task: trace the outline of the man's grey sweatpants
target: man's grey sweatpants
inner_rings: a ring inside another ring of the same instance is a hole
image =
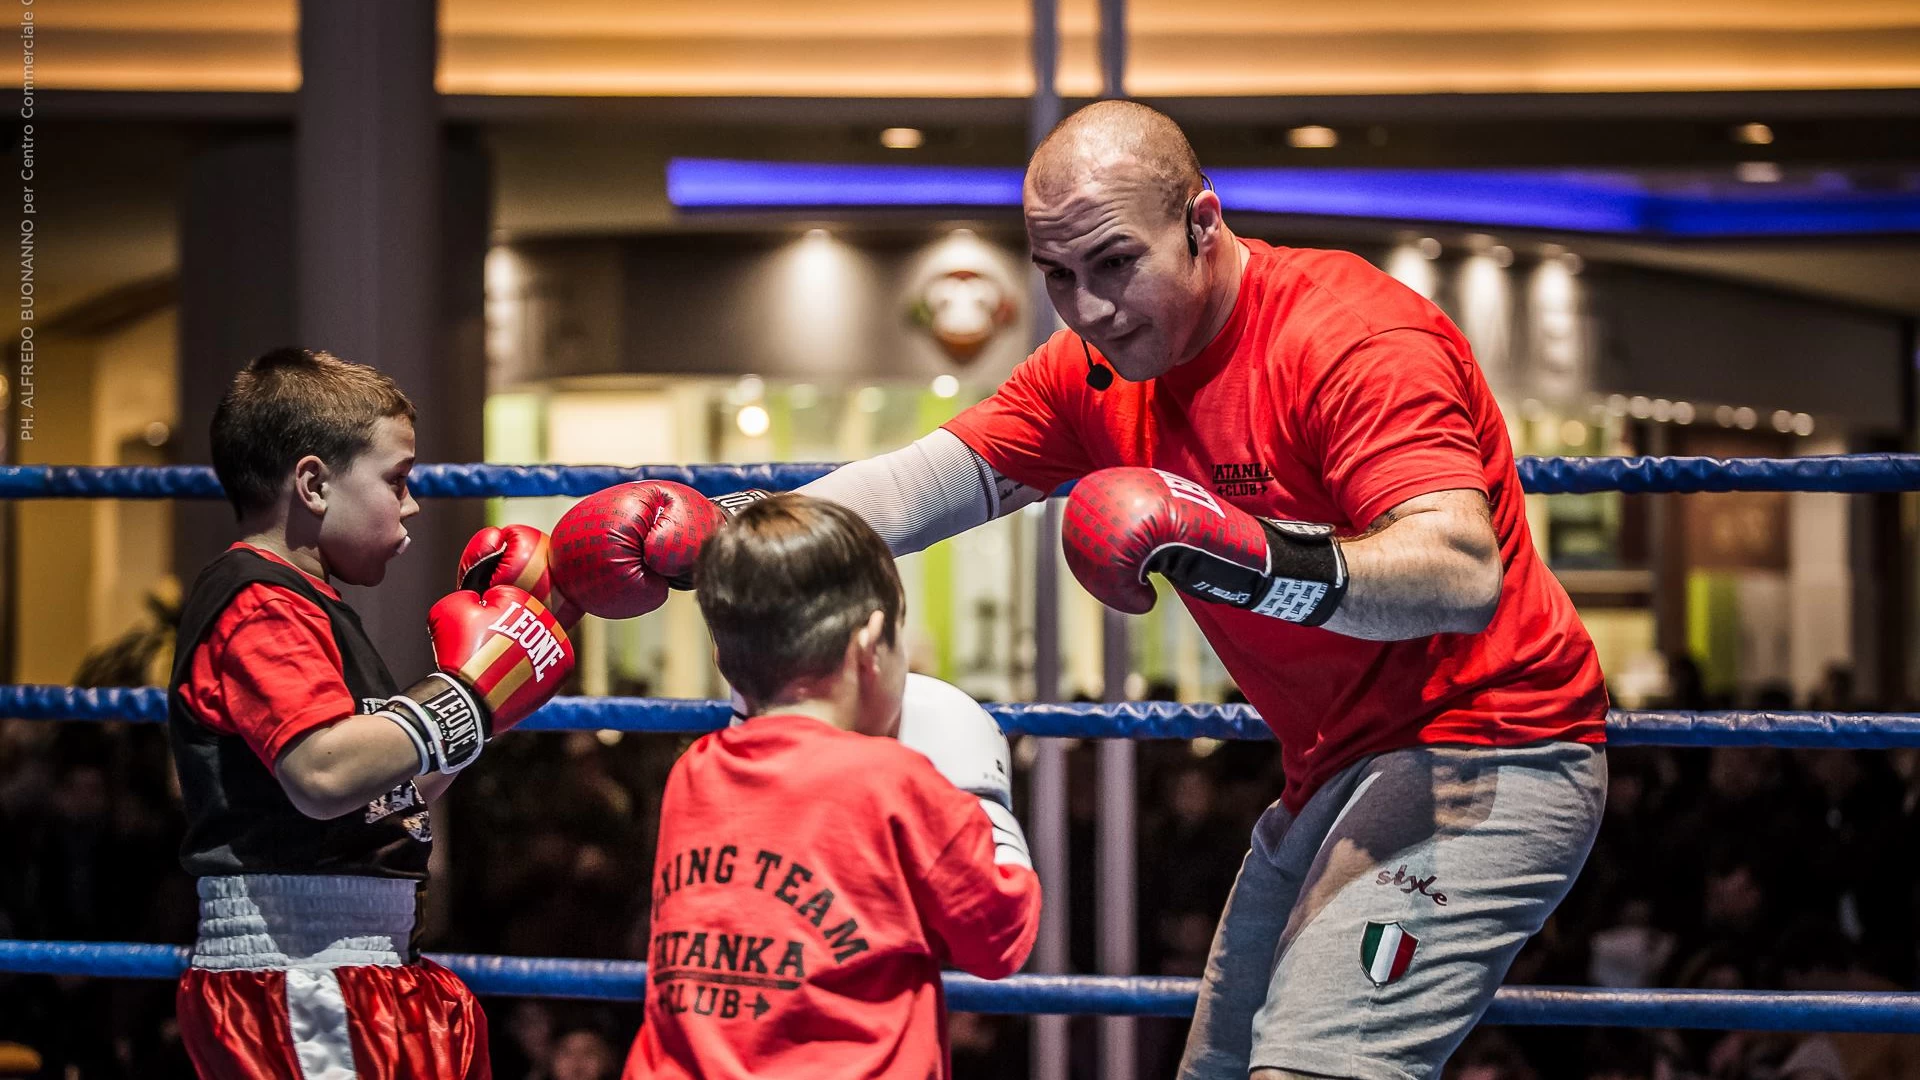
[[[1388,752],[1353,763],[1318,790],[1296,816],[1277,802],[1262,815],[1215,935],[1179,1076],[1183,1080],[1244,1080],[1257,1067],[1364,1080],[1422,1080],[1439,1074],[1441,1066],[1482,1015],[1519,949],[1563,899],[1591,848],[1603,811],[1607,773],[1603,746],[1558,742],[1511,748],[1428,746]]]

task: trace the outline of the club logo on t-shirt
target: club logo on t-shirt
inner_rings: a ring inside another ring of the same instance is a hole
[[[783,854],[762,849],[748,859],[735,844],[694,848],[660,860],[653,890],[652,918],[656,924],[650,948],[649,979],[662,1012],[733,1019],[744,1015],[756,1020],[807,979],[809,962],[818,967],[825,957],[809,959],[806,938],[814,938],[835,965],[871,948],[859,931],[859,922],[831,887],[815,883],[815,871]],[[707,885],[765,892],[820,930],[796,940],[782,919],[767,926],[768,934],[744,932],[738,923],[725,927],[682,925],[668,910],[667,900],[687,888]]]
[[[1263,493],[1273,482],[1273,477],[1269,469],[1260,462],[1246,463],[1218,463],[1213,466],[1212,479],[1214,490],[1217,494],[1228,497],[1257,495]]]

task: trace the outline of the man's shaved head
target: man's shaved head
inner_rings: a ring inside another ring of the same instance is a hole
[[[1125,101],[1105,101],[1083,108],[1062,121],[1036,149],[1024,180],[1023,216],[1033,262],[1044,272],[1049,298],[1065,323],[1090,349],[1097,348],[1116,374],[1133,382],[1152,378],[1196,355],[1219,332],[1236,299],[1245,249],[1225,226],[1218,196],[1205,188],[1190,142],[1171,119],[1148,107]]]
[[[1184,133],[1172,119],[1147,106],[1129,101],[1101,101],[1076,111],[1056,125],[1032,155],[1026,175],[1026,188],[1042,202],[1055,201],[1095,177],[1138,186],[1156,196],[1169,218],[1180,214],[1188,198],[1202,189],[1203,182],[1197,158]]]

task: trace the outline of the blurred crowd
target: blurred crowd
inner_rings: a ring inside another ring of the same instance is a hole
[[[1920,955],[1920,752],[1618,749],[1610,751],[1611,787],[1604,826],[1586,870],[1561,910],[1519,957],[1509,982],[1600,986],[1884,990],[1916,987]],[[435,812],[438,839],[427,948],[552,957],[644,958],[648,933],[647,888],[659,793],[683,738],[575,733],[517,736],[492,747]],[[0,938],[190,943],[195,895],[173,857],[182,825],[163,733],[158,725],[4,722],[0,735]],[[1272,743],[1138,743],[1138,971],[1197,976],[1254,821],[1282,787]],[[1920,1040],[1866,1035],[1780,1036],[1713,1032],[1480,1028],[1448,1070],[1458,1080],[1669,1080],[1920,1080]],[[171,983],[0,975],[0,1043],[32,1048],[46,1077],[161,1079],[191,1074],[172,1025]],[[637,1005],[488,999],[496,1076],[504,1080],[608,1080],[616,1075],[641,1016]],[[1069,751],[1072,877],[1067,897],[1074,969],[1097,971],[1095,837],[1100,793],[1092,743]],[[1024,1076],[1030,1025],[1018,1018],[955,1015],[951,1037],[960,1078]],[[1750,706],[1862,709],[1838,674],[1816,700],[1794,703],[1775,690],[1738,703],[1705,699],[1681,663],[1671,707]],[[1171,1076],[1185,1033],[1180,1020],[1138,1022],[1140,1076]],[[1070,1026],[1075,1077],[1096,1077],[1098,1024],[1078,1018]]]

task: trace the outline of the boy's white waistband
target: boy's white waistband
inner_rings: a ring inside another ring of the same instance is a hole
[[[236,875],[199,878],[200,923],[191,966],[210,970],[282,970],[406,964],[409,959],[409,943],[415,920],[418,883],[414,880],[340,875]]]

